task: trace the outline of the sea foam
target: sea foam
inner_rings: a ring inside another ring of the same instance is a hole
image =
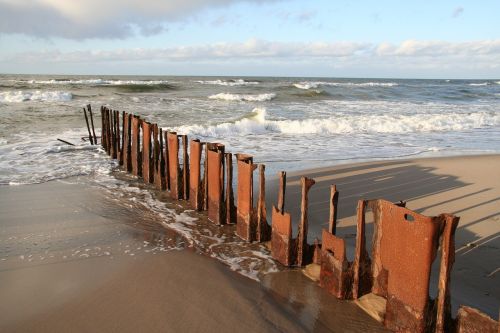
[[[232,80],[223,80],[217,79],[219,80],[202,80],[194,81],[201,84],[213,85],[232,86],[239,86],[258,85],[259,83],[260,82],[252,81],[246,81],[242,79]]]
[[[267,93],[254,95],[248,94],[238,94],[224,93],[220,93],[218,94],[212,95],[208,97],[210,99],[230,101],[269,101],[273,99],[276,95],[277,94],[271,93]]]
[[[500,114],[487,111],[463,114],[453,113],[431,114],[427,113],[407,115],[389,115],[385,114],[377,115],[351,115],[341,114],[326,118],[314,118],[299,120],[268,120],[266,108],[255,108],[250,116],[234,122],[229,122],[207,127],[199,125],[178,127],[178,131],[184,133],[212,137],[240,136],[250,134],[280,133],[287,134],[336,134],[359,133],[396,133],[446,131],[459,131],[500,125]]]
[[[292,84],[297,88],[300,89],[315,89],[321,86],[336,86],[357,87],[391,87],[398,86],[398,83],[392,82],[362,82],[358,83],[354,82],[336,82],[314,81],[306,81]]]
[[[0,103],[19,103],[29,101],[50,102],[65,101],[69,101],[72,99],[72,95],[70,92],[58,91],[7,91],[3,92],[0,92]]]
[[[165,80],[108,80],[97,78],[98,79],[70,80],[35,80],[31,80],[27,83],[34,84],[59,85],[155,85],[166,84],[169,82]]]

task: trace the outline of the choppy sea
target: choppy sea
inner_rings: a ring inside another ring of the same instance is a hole
[[[166,128],[206,140],[225,143],[229,151],[253,154],[257,162],[265,163],[269,174],[282,169],[287,171],[364,160],[445,155],[492,153],[500,151],[500,80],[431,80],[357,79],[226,77],[65,76],[0,75],[0,184],[8,185],[36,183],[78,175],[101,173],[107,174],[113,164],[95,148],[80,140],[87,134],[81,107],[91,102],[97,112],[100,105],[135,113]],[[75,143],[77,147],[71,147],[58,142],[57,137]]]

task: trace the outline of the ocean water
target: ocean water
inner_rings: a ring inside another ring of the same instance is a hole
[[[294,170],[364,160],[445,155],[491,153],[500,151],[500,80],[431,80],[270,78],[99,76],[44,76],[0,75],[0,185],[30,184],[85,174],[106,175],[115,165],[97,149],[80,140],[87,134],[82,111],[84,105],[91,103],[97,113],[100,105],[135,113],[166,128],[204,140],[226,143],[228,151],[254,154],[256,162],[266,163],[267,173],[274,174],[279,170]],[[58,142],[57,137],[78,144],[74,148]]]

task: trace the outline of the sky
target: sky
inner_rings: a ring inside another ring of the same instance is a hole
[[[431,78],[500,78],[500,0],[451,1],[447,0],[396,1],[330,0],[291,1],[281,0],[0,0],[0,73],[36,74],[141,75],[194,75],[328,77]]]

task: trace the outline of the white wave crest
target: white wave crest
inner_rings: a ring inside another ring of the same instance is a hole
[[[219,80],[208,80],[202,81],[204,80],[194,81],[201,84],[213,85],[232,86],[241,86],[254,85],[258,85],[259,83],[260,82],[250,81],[246,81],[242,79],[232,80],[223,80],[217,79]]]
[[[486,86],[490,83],[486,82],[482,82],[484,83],[469,83],[469,86]]]
[[[297,120],[267,120],[265,108],[254,108],[255,116],[242,119],[233,123],[225,123],[207,127],[198,125],[181,127],[177,130],[183,133],[211,137],[240,136],[250,134],[265,134],[271,132],[289,134],[321,134],[325,135],[332,134],[361,133],[401,133],[443,131],[460,131],[493,126],[500,126],[500,114],[491,112],[481,112],[465,114],[450,113],[436,114],[392,115],[340,115],[328,118]]]
[[[19,103],[29,101],[54,102],[61,101],[69,101],[72,99],[72,95],[70,92],[58,91],[7,91],[3,92],[0,92],[0,103]]]
[[[218,94],[212,95],[207,98],[212,99],[230,101],[269,101],[273,99],[276,95],[277,94],[272,93],[268,93],[255,95],[245,94],[236,94],[224,93],[220,93]]]
[[[152,85],[165,84],[169,81],[161,80],[113,80],[97,79],[75,80],[57,80],[51,79],[53,80],[39,80],[41,81],[33,80],[27,82],[33,84],[61,85]]]
[[[306,81],[302,82],[293,84],[296,88],[308,90],[309,89],[315,89],[321,86],[337,86],[358,87],[391,87],[398,86],[398,83],[392,82],[364,82],[360,83],[352,82],[336,82],[314,81]]]

